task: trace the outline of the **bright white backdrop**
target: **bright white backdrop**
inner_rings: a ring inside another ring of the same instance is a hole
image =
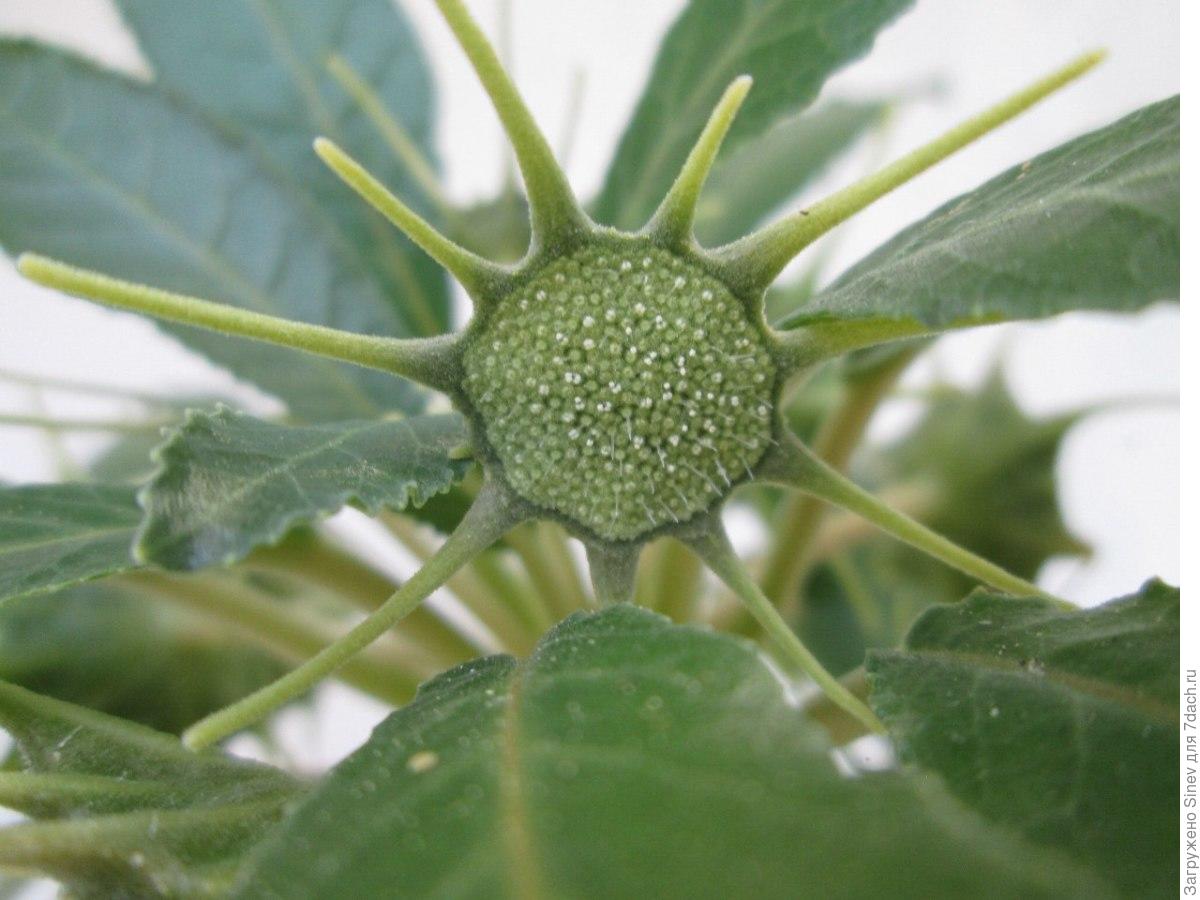
[[[912,220],[1005,167],[1179,89],[1179,9],[1172,0],[993,0],[989,3],[925,0],[882,35],[873,54],[834,78],[826,93],[864,96],[941,83],[941,89],[905,109],[888,136],[888,157],[897,155],[1085,49],[1108,47],[1112,57],[1100,70],[882,201],[844,227],[834,270],[844,267]],[[1097,550],[1088,563],[1052,561],[1039,576],[1045,587],[1088,604],[1131,591],[1152,574],[1179,581],[1179,319],[1174,309],[1155,309],[1134,317],[1068,316],[1051,322],[993,327],[946,338],[907,378],[912,386],[940,377],[973,385],[1002,353],[1012,386],[1021,404],[1032,413],[1046,414],[1108,401],[1138,400],[1087,419],[1068,438],[1060,465],[1060,492],[1069,524]],[[569,168],[582,196],[597,188],[621,128],[644,82],[659,38],[683,4],[677,0],[516,0],[513,20],[516,79],[553,142],[562,132],[571,78],[578,68],[586,74],[585,103]],[[275,403],[188,353],[145,322],[59,297],[24,283],[0,260],[0,367],[165,392],[220,388],[267,412]],[[438,136],[450,194],[465,202],[495,191],[503,159],[499,128],[463,58],[428,0],[402,0],[434,58],[443,115]],[[135,47],[107,0],[0,0],[0,33],[29,33],[79,50],[120,68],[145,73]],[[0,427],[0,481],[36,481],[54,477],[44,438],[29,431]],[[131,412],[119,403],[99,406],[48,393],[39,400],[52,415],[105,416]],[[313,749],[314,759],[341,752],[360,740],[374,709],[363,720]],[[810,193],[817,196],[862,174],[867,161],[862,153],[833,172]],[[877,436],[901,429],[913,411],[895,401],[884,409],[872,432]],[[0,383],[0,411],[33,411],[35,400],[28,391]],[[498,0],[468,2],[492,32],[497,22]],[[96,451],[100,438],[73,435],[66,446],[80,456]],[[369,540],[374,534],[352,515],[341,516],[338,525]]]

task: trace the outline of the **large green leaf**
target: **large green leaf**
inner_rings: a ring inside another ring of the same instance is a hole
[[[620,143],[594,209],[598,220],[621,228],[639,228],[662,200],[725,87],[737,76],[750,73],[756,80],[725,142],[727,151],[812,103],[830,73],[867,52],[878,30],[907,7],[912,0],[810,0],[804,4],[788,0],[692,0],[664,39],[646,87]]]
[[[22,771],[0,772],[0,802],[40,820],[0,830],[0,866],[57,877],[83,895],[112,897],[159,896],[208,896],[223,882],[241,854],[259,838],[299,787],[291,777],[276,769],[230,759],[215,753],[197,754],[185,750],[176,738],[0,682],[0,724],[16,741]]]
[[[318,134],[335,140],[421,211],[432,214],[423,195],[414,191],[411,177],[365,114],[329,74],[327,62],[335,53],[369,83],[427,160],[434,161],[432,83],[417,37],[399,7],[389,0],[208,0],[180,15],[177,7],[159,0],[119,0],[118,5],[155,71],[159,83],[213,116],[225,127],[248,139],[266,165],[303,199],[311,219],[330,218],[348,252],[359,255],[385,286],[411,334],[449,327],[449,299],[444,274],[432,260],[379,219],[321,165],[310,147]]]
[[[746,140],[733,154],[722,157],[709,176],[697,212],[696,235],[705,246],[717,246],[740,238],[817,177],[871,127],[879,123],[887,109],[887,103],[836,101],[781,122],[755,138]]]
[[[0,488],[0,603],[22,596],[52,591],[101,576],[133,568],[135,564],[130,550],[141,513],[131,487],[77,484],[52,484]]]
[[[204,716],[243,697],[283,674],[287,666],[258,648],[229,637],[229,632],[172,605],[131,594],[108,584],[85,585],[43,597],[35,603],[12,603],[0,609],[0,679],[33,691],[176,734]]]
[[[1177,97],[1156,103],[1015,167],[945,205],[905,230],[861,261],[787,320],[786,327],[808,326],[853,334],[856,327],[875,334],[886,323],[932,330],[1010,319],[1040,318],[1072,310],[1136,310],[1156,301],[1179,299],[1179,102]]]
[[[412,705],[392,715],[360,750],[339,766],[263,845],[241,877],[243,897],[391,896],[399,884],[406,898],[523,897],[706,898],[755,897],[1103,896],[1104,890],[1058,860],[990,829],[945,798],[934,781],[891,773],[847,779],[838,773],[818,732],[787,699],[785,691],[750,645],[714,633],[672,625],[660,616],[632,606],[616,606],[598,614],[573,616],[548,634],[527,662],[499,656],[464,665],[426,684]]]
[[[1177,870],[1179,591],[1152,581],[1136,594],[1087,611],[1065,611],[1046,601],[976,593],[961,604],[931,609],[915,624],[901,651],[874,652],[867,663],[873,702],[906,757],[939,773],[958,796],[991,818],[1016,827],[1034,841],[1066,850],[1107,875],[1131,898],[1176,896]]]
[[[202,117],[148,87],[47,48],[25,43],[0,42],[0,242],[8,252],[35,251],[123,277],[268,313],[362,333],[406,334],[399,313],[358,257],[333,235],[331,227],[310,217],[310,208],[264,170],[256,154],[243,144],[219,133]],[[313,420],[375,415],[386,410],[415,408],[421,395],[411,384],[383,374],[183,326],[170,326],[170,331],[214,360],[285,400],[296,415]]]
[[[417,506],[452,487],[464,475],[469,462],[451,459],[451,451],[466,441],[466,422],[456,414],[294,426],[270,423],[220,407],[215,413],[196,412],[155,452],[160,469],[139,496],[146,513],[134,549],[139,558],[173,569],[191,569],[237,561],[259,545],[276,543],[294,526],[332,513],[350,502],[374,514],[383,507]]]

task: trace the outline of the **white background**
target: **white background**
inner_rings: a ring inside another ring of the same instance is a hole
[[[1171,0],[990,0],[925,0],[881,35],[874,52],[833,79],[826,94],[867,96],[911,89],[925,98],[910,105],[889,132],[887,157],[894,157],[1084,50],[1107,46],[1112,56],[1100,70],[870,208],[842,230],[835,272],[940,203],[1018,161],[1179,90],[1179,10]],[[1060,465],[1060,491],[1068,523],[1097,549],[1089,562],[1051,561],[1039,580],[1055,592],[1089,604],[1132,591],[1150,574],[1179,582],[1179,320],[1169,307],[1131,317],[1067,316],[1050,322],[992,327],[947,338],[908,377],[913,385],[938,377],[973,385],[1002,353],[1018,401],[1032,413],[1046,414],[1128,398],[1138,403],[1091,416],[1068,439]],[[568,170],[579,193],[587,197],[599,184],[615,143],[645,79],[659,38],[683,4],[678,0],[516,0],[514,18],[515,77],[553,143],[559,142],[571,76],[580,66],[587,78],[585,105]],[[25,284],[0,260],[0,368],[169,392],[223,388],[266,412],[274,402],[242,386],[133,317],[112,313]],[[490,195],[498,185],[503,157],[499,129],[472,74],[428,0],[404,0],[435,63],[443,117],[438,135],[450,194],[464,202]],[[145,72],[134,44],[105,0],[0,0],[0,32],[35,34],[131,71]],[[27,430],[0,427],[0,480],[33,481],[54,478],[43,437]],[[315,763],[355,746],[378,710],[372,707],[355,720],[337,715],[336,734],[314,734],[309,759]],[[46,395],[40,400],[48,412],[64,416],[131,415],[136,408]],[[864,174],[866,152],[832,172],[808,197],[820,195]],[[35,411],[30,392],[0,383],[0,411]],[[874,434],[895,433],[913,412],[896,401],[875,422]],[[497,0],[475,0],[469,4],[492,33],[497,21]],[[73,454],[94,453],[101,439],[80,435],[66,442]],[[369,534],[349,514],[338,523],[358,534]],[[327,696],[326,708],[346,711],[340,692]],[[921,87],[941,83],[936,96]]]

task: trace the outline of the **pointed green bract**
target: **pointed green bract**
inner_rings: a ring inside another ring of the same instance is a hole
[[[818,237],[878,199],[963,147],[1005,123],[1092,69],[1104,59],[1105,52],[1092,52],[1084,55],[959,125],[874,174],[825,199],[722,249],[719,254],[727,263],[731,280],[764,290],[796,255]]]
[[[715,520],[709,527],[687,542],[697,554],[730,589],[776,644],[785,659],[809,677],[834,703],[872,732],[884,732],[882,724],[870,709],[832,675],[817,659],[789,627],[737,557],[722,526]]]
[[[165,320],[227,335],[252,339],[395,374],[435,386],[445,384],[445,372],[454,366],[455,356],[452,341],[442,338],[400,340],[357,334],[243,310],[232,306],[126,281],[27,252],[16,261],[22,275],[40,284],[123,310],[144,313]]]
[[[493,544],[525,516],[524,511],[516,508],[504,494],[489,485],[479,494],[467,515],[435,555],[375,611],[336,641],[284,676],[234,704],[209,716],[192,726],[183,735],[184,742],[193,749],[205,748],[262,719],[283,705],[304,693],[332,673],[409,614],[456,572]]]
[[[695,219],[700,193],[711,170],[722,142],[753,83],[747,75],[734,80],[726,90],[684,164],[683,168],[646,229],[653,238],[670,246],[686,246],[692,239],[692,227]]]
[[[454,243],[408,207],[337,145],[325,138],[317,138],[314,144],[314,151],[338,176],[367,202],[385,216],[441,265],[457,278],[473,296],[489,281],[501,277],[504,270],[489,263]]]
[[[730,153],[722,154],[717,160],[707,181],[697,209],[696,234],[699,243],[706,247],[719,246],[743,237],[820,176],[843,154],[851,150],[862,138],[883,125],[893,104],[882,101],[830,100],[784,120],[753,138],[747,138]]]
[[[551,245],[569,238],[586,226],[587,219],[580,209],[568,182],[544,137],[493,49],[460,0],[436,0],[438,6],[476,71],[504,127],[521,171],[528,199],[535,242]]]

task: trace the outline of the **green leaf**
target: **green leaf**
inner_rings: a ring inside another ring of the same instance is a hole
[[[254,151],[218,132],[201,116],[148,87],[50,49],[26,43],[0,42],[0,242],[9,253],[36,251],[117,276],[262,312],[368,334],[406,334],[396,308],[356,255],[335,240],[329,227],[311,219],[307,205],[264,171]],[[378,415],[380,411],[417,408],[423,395],[413,385],[384,374],[182,326],[164,327],[221,365],[283,399],[294,414],[312,420]]]
[[[786,327],[804,326],[852,335],[860,328],[869,336],[891,323],[902,333],[912,326],[932,330],[1011,319],[1041,318],[1072,310],[1133,311],[1157,301],[1179,298],[1179,103],[1177,97],[1150,105],[1108,126],[1078,138],[1010,170],[949,203],[903,231],[844,274],[786,321]]]
[[[914,626],[901,651],[871,653],[868,664],[873,705],[888,725],[905,757],[940,774],[954,794],[989,817],[1020,829],[1030,840],[1065,850],[1110,878],[1130,897],[1173,896],[1178,884],[1176,811],[1178,776],[1179,591],[1152,580],[1138,593],[1090,610],[1065,611],[1044,600],[1011,598],[978,592],[959,605],[931,609]]]
[[[756,80],[725,142],[726,152],[810,105],[831,73],[867,52],[877,32],[910,4],[910,0],[812,0],[803,4],[785,0],[692,0],[664,39],[643,95],[623,136],[595,206],[597,220],[619,228],[634,229],[642,226],[666,193],[725,87],[736,77],[748,73]]]
[[[0,603],[20,597],[52,591],[95,578],[136,567],[130,550],[141,513],[131,488],[115,486],[76,484],[55,484],[0,488]]]
[[[816,178],[840,155],[845,152],[868,130],[879,124],[888,108],[887,103],[832,101],[810,112],[782,121],[757,137],[746,140],[733,154],[722,157],[709,176],[697,212],[696,235],[704,246],[719,246],[742,237]]]
[[[107,584],[81,586],[41,598],[35,603],[14,603],[0,609],[0,678],[29,690],[176,734],[202,717],[249,694],[283,674],[287,667],[257,648],[230,638],[228,634],[169,604],[149,602],[145,596],[132,596]]]
[[[815,726],[809,725],[755,651],[746,643],[697,629],[674,626],[656,614],[624,604],[594,615],[575,614],[547,635],[527,662],[499,656],[466,664],[426,684],[412,705],[390,716],[364,747],[340,765],[262,846],[241,876],[241,897],[387,896],[402,884],[405,897],[613,897],[698,898],[830,896],[1097,896],[1105,892],[1075,869],[987,827],[944,797],[934,780],[887,773],[847,779],[838,773]]]
[[[146,513],[134,549],[138,557],[170,569],[193,569],[238,561],[258,545],[277,543],[293,526],[333,513],[350,502],[375,515],[383,507],[397,509],[418,505],[447,490],[463,477],[470,462],[450,459],[450,452],[467,440],[465,421],[456,414],[294,426],[270,423],[220,407],[215,413],[191,412],[186,421],[155,453],[160,470],[138,496]]]
[[[67,883],[75,895],[112,897],[157,896],[207,896],[216,893],[241,855],[259,840],[299,789],[294,779],[279,770],[210,753],[198,754],[185,750],[176,738],[0,682],[0,725],[15,739],[24,771],[0,773],[0,802],[43,820],[0,829],[0,867],[54,877]]]
[[[223,127],[247,139],[268,168],[301,199],[310,220],[328,219],[347,251],[357,254],[383,285],[406,325],[405,335],[444,331],[449,325],[449,295],[444,274],[432,260],[379,219],[321,165],[310,147],[319,134],[333,139],[426,216],[435,213],[369,119],[330,75],[326,63],[335,54],[368,81],[427,161],[434,162],[432,79],[415,33],[401,9],[391,0],[286,0],[212,0],[185,14],[159,0],[119,0],[118,5],[154,70],[159,84],[214,117]]]

